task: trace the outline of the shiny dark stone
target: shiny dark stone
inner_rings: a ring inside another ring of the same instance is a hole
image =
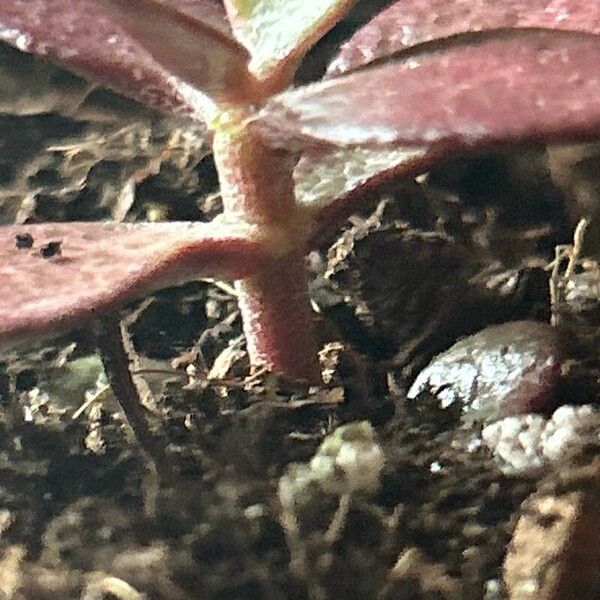
[[[549,324],[531,321],[516,321],[490,327],[459,341],[446,351],[437,356],[418,376],[409,391],[408,397],[412,399],[423,393],[428,393],[437,397],[443,409],[457,402],[461,403],[463,417],[466,422],[487,421],[510,415],[541,411],[551,407],[556,387],[561,378],[562,346],[557,330]]]

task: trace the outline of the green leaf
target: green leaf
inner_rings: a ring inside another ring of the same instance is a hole
[[[307,50],[351,8],[356,0],[224,0],[235,36],[248,50],[252,57],[249,66],[250,71],[261,79],[270,79],[275,73],[288,67]]]

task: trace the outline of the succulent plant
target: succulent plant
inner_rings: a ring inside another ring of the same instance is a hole
[[[210,0],[1,0],[0,5],[0,38],[24,51],[46,57],[96,83],[106,85],[149,106],[205,123],[211,136],[225,210],[213,223],[59,223],[0,227],[0,344],[6,345],[76,327],[154,289],[208,275],[235,279],[251,363],[297,378],[317,381],[316,343],[307,288],[306,253],[355,209],[367,190],[392,177],[415,176],[441,158],[458,151],[505,143],[578,141],[597,138],[600,129],[600,5],[594,0],[405,0],[394,2],[345,43],[322,81],[294,89],[292,80],[302,55],[354,5],[351,0],[226,0],[222,3]]]

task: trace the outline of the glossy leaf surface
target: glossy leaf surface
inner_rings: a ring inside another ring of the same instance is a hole
[[[250,70],[262,79],[267,79],[281,67],[295,60],[343,16],[356,0],[224,0],[226,5],[235,36],[249,51],[251,55]]]
[[[398,0],[376,16],[343,45],[341,51],[328,70],[329,75],[336,75],[366,64],[376,59],[396,53],[421,43],[462,33],[505,28],[541,28],[600,33],[600,2],[593,0],[430,0]]]
[[[305,147],[326,144],[341,146],[364,145],[416,145],[441,143],[455,147],[470,147],[489,143],[523,141],[561,141],[596,138],[600,133],[600,37],[562,32],[516,32],[453,39],[434,51],[424,51],[401,60],[351,73],[344,76],[281,94],[270,101],[254,120],[254,127],[274,145]]]
[[[155,108],[200,118],[212,104],[206,95],[188,83],[183,78],[196,85],[204,85],[204,90],[217,92],[224,86],[223,77],[239,68],[238,61],[243,61],[244,50],[231,39],[227,42],[227,25],[217,5],[207,0],[171,0],[169,8],[155,3],[129,2],[130,8],[137,7],[139,26],[148,28],[146,39],[140,39],[122,25],[119,16],[107,9],[107,4],[94,0],[1,0],[0,5],[0,39],[24,51],[46,57],[96,83],[102,84]],[[208,71],[204,77],[198,67],[173,69],[175,63],[213,65],[213,31],[218,31],[220,47],[216,53],[221,61],[229,60],[230,67],[220,66],[216,73]],[[199,21],[200,7],[207,6],[205,23]],[[146,47],[151,40],[154,44]],[[171,39],[176,34],[178,40]]]
[[[252,274],[266,256],[266,249],[251,235],[253,230],[249,226],[175,222],[146,224],[84,223],[54,223],[0,227],[0,279],[3,291],[0,295],[0,345],[12,345],[30,337],[49,335],[77,326],[151,290],[205,276],[240,277]],[[60,251],[55,256],[43,256],[50,242],[59,242]],[[18,235],[21,241],[29,239],[31,247],[18,247]]]

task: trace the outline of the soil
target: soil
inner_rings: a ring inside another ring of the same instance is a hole
[[[520,148],[452,159],[416,182],[395,182],[350,219],[339,235],[310,257],[313,299],[320,324],[325,387],[311,389],[267,375],[244,384],[248,366],[235,299],[227,282],[198,282],[160,292],[125,311],[152,434],[167,446],[166,463],[156,467],[138,447],[116,401],[106,389],[92,339],[84,331],[27,352],[0,357],[0,598],[19,600],[66,599],[239,600],[262,599],[479,599],[574,597],[570,595],[519,595],[504,566],[513,532],[535,492],[555,497],[597,489],[597,445],[515,472],[506,472],[480,438],[485,419],[463,419],[455,406],[444,409],[427,393],[408,401],[407,390],[420,370],[457,340],[492,324],[529,319],[548,322],[553,309],[567,347],[562,378],[541,416],[548,419],[557,405],[598,405],[598,269],[592,259],[578,263],[563,300],[551,307],[548,269],[557,244],[570,243],[573,226],[562,195],[549,178],[545,148]],[[220,210],[219,188],[202,130],[149,112],[104,90],[91,91],[78,79],[2,45],[0,75],[13,100],[0,97],[0,222],[113,219],[210,219]],[[375,488],[351,490],[341,476],[334,488],[306,487],[295,464],[309,464],[320,444],[341,425],[366,420],[374,427],[385,461]],[[303,72],[318,72],[323,58],[312,54]],[[22,81],[33,68],[45,76]],[[597,580],[582,593],[595,598]],[[597,519],[589,518],[591,532],[598,529]]]

